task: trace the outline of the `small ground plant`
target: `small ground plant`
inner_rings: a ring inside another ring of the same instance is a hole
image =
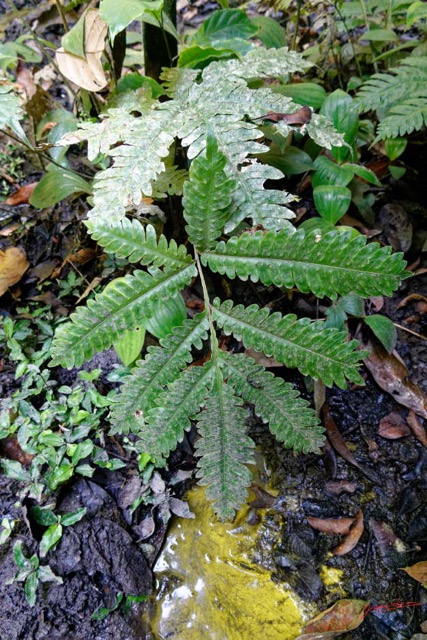
[[[324,440],[316,413],[291,385],[272,375],[245,354],[230,353],[219,347],[218,330],[300,372],[330,385],[363,382],[357,367],[365,355],[343,331],[325,327],[324,322],[271,312],[254,304],[246,307],[231,300],[210,299],[204,269],[234,278],[308,292],[334,300],[340,295],[390,295],[405,275],[403,257],[355,233],[340,229],[325,232],[296,230],[290,221],[294,214],[285,206],[293,197],[281,190],[265,189],[265,181],[284,177],[277,169],[260,163],[255,157],[269,149],[263,143],[262,118],[269,113],[292,114],[301,109],[291,99],[273,92],[268,86],[252,90],[247,82],[255,78],[275,78],[307,67],[301,56],[286,49],[268,50],[259,47],[239,59],[213,62],[203,70],[179,69],[164,71],[163,82],[170,99],[160,103],[143,90],[123,94],[98,122],[82,123],[78,132],[64,136],[65,145],[87,140],[89,159],[108,153],[114,162],[98,174],[94,183],[93,207],[86,224],[92,237],[109,253],[139,265],[137,270],[108,284],[102,292],[79,309],[58,329],[52,345],[52,365],[77,366],[131,333],[157,313],[159,301],[168,299],[200,277],[206,310],[169,331],[125,379],[111,412],[112,433],[135,434],[139,451],[148,453],[160,467],[196,419],[200,436],[196,445],[198,476],[221,519],[231,518],[244,500],[252,475],[245,464],[253,462],[253,441],[246,435],[244,402],[251,403],[278,440],[298,451],[317,452]],[[184,245],[157,233],[155,227],[137,215],[142,197],[160,198],[167,194],[183,194],[182,205],[188,241]],[[324,117],[313,114],[298,127],[324,149],[340,146],[345,142]],[[189,174],[171,161],[178,138],[189,160]],[[199,349],[209,340],[209,355],[202,366],[190,366],[193,348]],[[294,128],[285,118],[278,118],[274,134],[286,137]],[[248,228],[248,218],[258,230]]]

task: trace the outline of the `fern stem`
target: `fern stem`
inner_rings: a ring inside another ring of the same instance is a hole
[[[212,315],[212,311],[207,287],[199,257],[199,255],[196,248],[194,248],[195,258],[196,263],[201,282],[203,293],[205,308],[207,315],[209,324],[210,334],[210,339],[212,358],[215,362],[217,359],[218,352],[219,348],[215,328],[213,322]]]

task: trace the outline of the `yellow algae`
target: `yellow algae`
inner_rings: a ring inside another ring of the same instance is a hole
[[[155,618],[152,623],[155,639],[188,640],[253,640],[263,638],[270,640],[293,640],[299,635],[306,607],[300,604],[296,595],[273,582],[267,569],[251,563],[251,554],[254,549],[260,525],[253,526],[246,522],[247,508],[240,512],[234,524],[216,522],[202,489],[196,488],[188,493],[190,507],[197,517],[193,520],[178,520],[174,522],[168,536],[166,545],[154,568],[161,587]],[[168,593],[163,595],[162,582],[169,585]]]
[[[322,565],[320,572],[320,576],[324,585],[327,587],[339,586],[342,581],[344,573],[342,569],[339,569]]]

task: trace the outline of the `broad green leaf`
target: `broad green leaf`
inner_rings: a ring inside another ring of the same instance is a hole
[[[65,514],[61,516],[61,524],[64,526],[70,526],[76,523],[82,519],[88,510],[84,507],[76,510],[72,512]]]
[[[130,366],[137,359],[141,352],[145,339],[145,327],[142,325],[129,330],[124,330],[121,334],[118,339],[113,342],[114,349],[122,362],[126,366]]]
[[[36,572],[32,572],[27,578],[25,582],[24,589],[26,599],[30,607],[34,606],[36,602],[37,596],[38,581],[38,577]]]
[[[381,183],[378,179],[374,172],[370,169],[361,165],[349,163],[347,163],[342,167],[349,167],[354,173],[356,175],[363,180],[376,186],[381,187]]]
[[[251,18],[251,23],[257,27],[257,32],[253,36],[260,40],[266,48],[281,48],[287,45],[285,34],[283,29],[275,19],[268,17],[259,15]]]
[[[384,140],[384,150],[387,156],[392,162],[398,158],[405,150],[407,146],[408,140],[405,138],[398,137]]]
[[[75,465],[81,460],[89,456],[92,452],[94,448],[94,444],[92,440],[87,439],[77,444],[71,459],[72,464]],[[83,419],[87,418],[85,416]],[[74,444],[70,446],[75,446]]]
[[[31,509],[31,516],[40,524],[44,526],[49,526],[54,524],[58,522],[58,518],[55,514],[50,508],[36,506]]]
[[[102,18],[107,24],[113,41],[118,33],[126,28],[133,21],[139,19],[144,12],[149,11],[157,11],[162,9],[163,5],[163,0],[120,0],[120,3],[116,0],[101,0],[100,7],[100,14]]]
[[[315,109],[321,108],[327,94],[324,88],[319,84],[311,82],[302,82],[293,84],[279,85],[272,87],[273,91],[277,92],[283,95],[291,97],[296,103],[313,107]]]
[[[408,29],[420,20],[427,20],[427,4],[420,0],[415,1],[408,7],[406,15],[406,29]]]
[[[398,42],[398,38],[395,32],[391,30],[387,29],[369,29],[361,35],[359,39],[361,41],[365,40],[379,42]]]
[[[13,549],[14,559],[16,564],[19,569],[24,569],[30,566],[28,558],[24,555],[23,550],[23,540],[18,540],[14,545]]]
[[[314,231],[306,234],[302,231],[292,232],[285,229],[277,233],[271,232],[242,233],[239,237],[232,237],[226,242],[219,242],[213,251],[203,253],[201,257],[203,264],[208,264],[211,269],[232,278],[237,276],[243,280],[261,281],[267,286],[273,284],[290,288],[296,286],[303,292],[311,291],[318,297],[327,296],[336,300],[337,294],[342,295],[353,292],[363,297],[374,295],[390,295],[399,285],[402,279],[409,276],[403,271],[406,264],[402,259],[402,254],[397,253],[391,254],[391,247],[381,247],[376,243],[366,244],[367,239],[358,233],[354,238],[351,232],[338,230],[323,234],[319,234]]]
[[[187,311],[185,303],[181,293],[179,293],[172,297],[164,300],[157,300],[153,306],[152,314],[143,321],[146,329],[148,331],[157,338],[166,338],[172,331],[174,327],[181,326],[184,322],[187,316]]]
[[[209,65],[212,62],[216,60],[233,58],[236,54],[234,50],[230,48],[197,45],[193,45],[183,49],[178,58],[178,66],[191,69],[202,69]]]
[[[62,584],[63,580],[60,576],[56,576],[53,572],[49,565],[43,565],[38,568],[37,575],[40,582],[54,582],[58,584]]]
[[[0,130],[8,127],[25,143],[30,147],[32,147],[19,121],[23,118],[23,113],[20,99],[13,93],[11,84],[0,84]]]
[[[322,155],[319,155],[314,162],[313,167],[316,171],[312,176],[312,184],[313,188],[323,185],[331,185],[346,186],[350,183],[354,176],[354,170],[348,164],[340,165],[330,160],[326,157]]]
[[[322,185],[315,188],[313,191],[314,204],[319,214],[330,223],[335,224],[347,212],[351,202],[351,192],[347,187],[334,185]]]
[[[336,130],[344,135],[345,142],[351,147],[355,143],[359,125],[359,118],[357,109],[353,100],[350,95],[339,89],[337,89],[324,100],[320,113],[333,123]],[[351,151],[348,147],[342,146],[340,147],[332,147],[331,154],[337,162],[341,162],[345,160]]]
[[[45,477],[49,488],[55,491],[61,483],[62,484],[67,481],[71,478],[74,472],[74,466],[67,462],[63,462],[57,467],[47,473]]]
[[[278,169],[286,176],[296,175],[310,171],[313,167],[313,163],[310,156],[301,149],[292,146],[288,146],[283,153],[276,153],[272,151],[259,155],[258,158],[260,162],[268,164]]]
[[[90,183],[89,183],[78,175],[71,171],[64,169],[55,168],[48,171],[42,178],[34,190],[30,198],[30,204],[38,209],[47,208],[56,204],[62,200],[72,195],[84,193],[91,194],[92,190]]]
[[[49,527],[44,533],[40,542],[39,550],[39,554],[41,558],[45,557],[50,549],[52,549],[58,543],[62,536],[63,528],[61,524],[58,522]]]
[[[365,323],[370,327],[375,335],[389,353],[392,353],[396,345],[397,339],[397,331],[392,321],[383,315],[375,314],[364,318]]]
[[[6,459],[0,459],[0,463],[6,476],[12,478],[25,482],[29,482],[31,479],[30,473],[17,461],[14,461]]]
[[[86,12],[84,12],[72,29],[61,38],[61,44],[64,50],[77,56],[84,58],[85,56],[85,18]]]
[[[116,92],[121,93],[128,91],[135,91],[143,87],[149,87],[153,98],[156,99],[163,95],[164,91],[160,84],[153,79],[143,75],[137,72],[133,72],[125,75],[119,79],[116,86]]]
[[[198,44],[202,46],[218,45],[228,47],[228,45],[222,43],[232,41],[236,39],[247,40],[252,37],[257,33],[258,29],[251,21],[241,9],[225,9],[215,11],[208,19],[204,21],[192,39],[191,44]]]

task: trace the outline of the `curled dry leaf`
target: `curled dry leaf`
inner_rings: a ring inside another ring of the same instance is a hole
[[[397,402],[410,409],[423,418],[427,418],[427,397],[419,387],[409,379],[409,373],[407,369],[398,359],[394,354],[388,354],[386,350],[380,345],[369,341],[363,346],[368,350],[370,354],[369,358],[365,359],[365,364],[379,386],[391,395]]]
[[[410,434],[410,430],[404,418],[399,414],[395,412],[391,412],[380,420],[378,433],[381,437],[392,440],[401,438]]]
[[[66,52],[62,46],[57,50],[55,55],[58,66],[62,74],[69,80],[81,88],[94,92],[102,90],[107,84],[107,79],[102,64],[101,60],[104,48],[107,31],[107,25],[101,18],[97,9],[89,9],[86,14],[85,19],[85,38],[84,42],[85,58]]]
[[[360,539],[364,531],[363,513],[360,509],[356,515],[354,523],[349,532],[342,541],[333,551],[334,555],[344,555],[348,553],[356,546]]]
[[[0,296],[4,294],[8,289],[11,286],[17,283],[28,268],[29,264],[24,253],[16,247],[11,247],[4,251],[0,251]]]
[[[27,184],[20,187],[17,191],[12,194],[5,200],[4,204],[11,206],[15,206],[23,204],[28,204],[31,196],[38,182]]]
[[[427,561],[421,561],[411,566],[401,569],[406,572],[411,577],[419,582],[424,585],[427,584]]]
[[[343,493],[354,493],[359,487],[358,483],[342,480],[338,481],[328,481],[325,486],[325,490],[327,494],[334,495],[340,495]]]
[[[302,634],[296,640],[320,640],[339,637],[342,634],[355,629],[360,626],[364,619],[364,610],[368,604],[365,600],[349,599],[343,599],[338,601],[333,605],[319,614],[303,627]]]
[[[307,517],[307,520],[311,526],[315,529],[324,533],[331,534],[337,534],[341,535],[348,534],[351,526],[354,522],[355,518],[324,519],[315,517]]]
[[[424,427],[419,421],[414,411],[410,411],[408,416],[407,421],[415,437],[427,448],[427,435]]]

